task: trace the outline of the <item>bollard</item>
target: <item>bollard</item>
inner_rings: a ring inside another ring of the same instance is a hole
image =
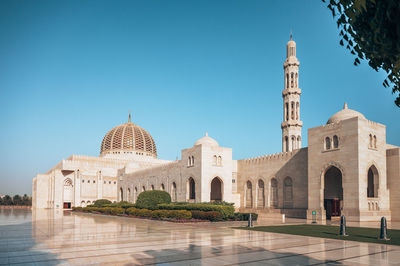
[[[341,216],[340,225],[340,236],[349,236],[346,233],[346,219],[344,215]]]
[[[385,217],[382,217],[381,220],[380,232],[380,236],[379,239],[382,240],[390,240],[390,239],[387,234],[387,222]]]
[[[248,223],[248,227],[253,227],[252,216],[252,215],[253,214],[249,213]]]

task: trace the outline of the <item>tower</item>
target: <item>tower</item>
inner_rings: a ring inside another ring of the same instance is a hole
[[[299,62],[296,56],[296,43],[292,39],[292,34],[290,40],[287,44],[287,57],[284,63],[284,89],[282,93],[283,101],[283,121],[281,125],[282,133],[282,151],[286,152],[301,148],[301,136],[302,122],[300,119],[300,101],[301,91],[299,87]]]

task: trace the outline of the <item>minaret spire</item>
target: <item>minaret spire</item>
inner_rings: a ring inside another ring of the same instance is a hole
[[[284,89],[282,93],[283,101],[283,113],[284,111],[283,121],[281,125],[282,133],[282,152],[289,152],[293,150],[301,148],[301,136],[302,122],[300,119],[300,101],[301,91],[299,87],[299,62],[296,56],[296,44],[293,40],[291,31],[289,42],[287,44],[287,57],[284,63]]]

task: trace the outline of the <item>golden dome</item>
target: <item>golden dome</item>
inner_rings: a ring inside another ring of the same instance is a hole
[[[146,130],[135,124],[131,123],[131,119],[129,114],[129,122],[115,127],[108,132],[105,136],[102,142],[101,147],[101,155],[106,154],[134,154],[152,156],[156,158],[157,156],[157,152],[155,143],[152,137]]]

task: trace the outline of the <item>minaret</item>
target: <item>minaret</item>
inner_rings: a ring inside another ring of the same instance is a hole
[[[300,119],[300,99],[301,91],[299,87],[299,62],[296,56],[296,43],[292,39],[292,34],[290,40],[287,44],[287,57],[284,63],[284,89],[282,93],[283,101],[283,121],[281,125],[282,131],[282,151],[286,152],[301,148],[301,136],[302,122]]]

